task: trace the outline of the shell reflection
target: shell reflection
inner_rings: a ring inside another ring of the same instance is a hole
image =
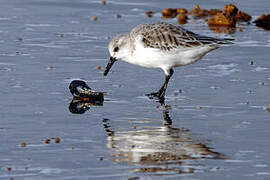
[[[174,128],[168,120],[169,116],[167,111],[163,111],[165,125],[157,127],[137,127],[133,130],[118,132],[113,131],[108,119],[104,119],[103,123],[104,127],[108,134],[107,142],[107,146],[111,151],[112,162],[125,163],[138,166],[131,171],[135,172],[146,172],[160,174],[172,173],[183,174],[188,174],[196,172],[194,171],[204,169],[204,165],[202,159],[225,159],[225,155],[214,151],[206,145],[207,141],[194,138],[192,134],[189,130],[182,128]]]

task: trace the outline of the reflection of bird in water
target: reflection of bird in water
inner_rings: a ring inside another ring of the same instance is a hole
[[[117,162],[124,162],[130,164],[136,164],[141,166],[133,171],[145,172],[166,173],[166,172],[185,173],[193,173],[198,168],[202,169],[202,164],[196,161],[200,159],[223,159],[226,157],[222,154],[214,151],[204,143],[205,141],[193,138],[191,133],[189,130],[181,128],[175,128],[171,127],[170,118],[167,110],[163,110],[165,124],[164,126],[148,127],[137,127],[133,130],[118,132],[113,131],[109,123],[109,119],[104,119],[103,122],[104,127],[108,134],[108,140],[107,147],[113,150],[112,153],[112,161]]]

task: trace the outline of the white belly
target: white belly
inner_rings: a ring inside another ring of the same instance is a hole
[[[149,48],[145,48],[137,45],[136,49],[130,57],[130,58],[126,60],[127,62],[141,66],[151,68],[158,68],[167,69],[169,68],[191,64],[199,60],[207,53],[219,47],[202,46],[200,47],[187,48],[177,49],[169,51],[161,51],[157,49]]]

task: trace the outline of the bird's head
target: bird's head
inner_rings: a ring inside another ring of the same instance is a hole
[[[128,48],[129,42],[129,34],[122,34],[118,35],[114,38],[110,42],[108,47],[110,55],[110,59],[108,63],[104,72],[104,76],[106,76],[114,63],[118,60],[122,59],[126,59],[127,55],[128,57],[129,50],[129,46]]]

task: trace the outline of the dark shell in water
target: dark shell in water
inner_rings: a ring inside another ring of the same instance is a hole
[[[69,88],[71,93],[74,97],[78,98],[82,98],[82,101],[88,101],[92,102],[99,101],[104,101],[104,93],[102,92],[97,92],[91,89],[84,81],[80,80],[74,80],[70,83]]]

